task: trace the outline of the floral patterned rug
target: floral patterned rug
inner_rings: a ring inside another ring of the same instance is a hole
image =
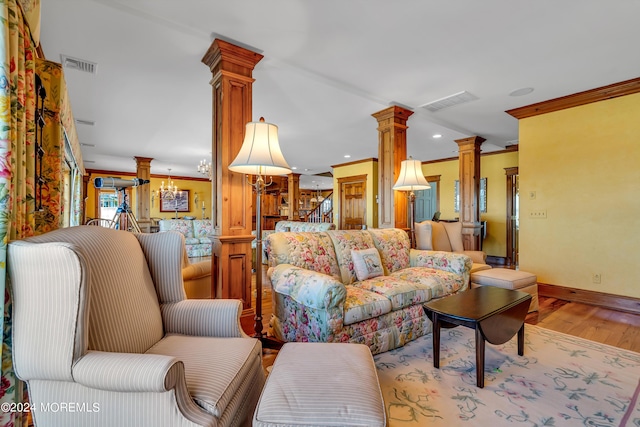
[[[517,355],[517,337],[499,347],[486,343],[485,366],[485,388],[476,388],[475,349],[474,331],[464,327],[442,330],[440,370],[433,367],[431,333],[401,348],[374,356],[387,412],[388,427],[439,426],[601,426],[640,426],[640,354],[559,333],[531,325],[525,325],[525,345],[524,356]]]

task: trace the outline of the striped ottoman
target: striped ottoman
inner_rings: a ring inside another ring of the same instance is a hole
[[[520,270],[516,270],[501,268],[491,268],[493,269],[484,270],[472,273],[470,277],[471,287],[486,286],[492,286],[521,291],[529,293],[532,297],[528,312],[538,311],[539,303],[538,298],[537,275]]]
[[[385,426],[386,420],[384,405],[374,362],[369,349],[366,345],[345,343],[298,343],[293,342],[285,344],[279,352],[261,395],[253,419],[253,427],[320,426]]]

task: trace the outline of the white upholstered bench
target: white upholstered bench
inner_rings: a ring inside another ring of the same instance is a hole
[[[529,293],[532,297],[528,312],[538,311],[539,302],[538,301],[538,295],[537,276],[531,273],[519,270],[515,270],[502,268],[491,268],[493,269],[484,270],[472,273],[470,277],[471,287],[486,286],[492,286],[522,291]]]
[[[386,423],[385,409],[374,362],[368,346],[361,344],[339,343],[297,343],[291,342],[284,345],[278,354],[261,395],[253,419],[253,427],[320,426],[359,426],[384,427]]]

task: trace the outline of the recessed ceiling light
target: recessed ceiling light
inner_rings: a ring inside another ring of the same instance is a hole
[[[435,139],[441,138],[443,136],[440,134],[434,134],[432,137]]]
[[[81,143],[79,144],[82,146],[89,147],[93,147],[97,146],[95,144]]]
[[[528,87],[523,88],[517,89],[509,93],[509,96],[521,96],[526,95],[534,91],[534,88]]]
[[[293,170],[297,170],[297,166],[294,166],[290,168]]]
[[[347,154],[343,156],[345,157],[343,158],[349,158],[352,156],[348,154]]]

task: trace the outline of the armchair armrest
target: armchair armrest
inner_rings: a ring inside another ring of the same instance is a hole
[[[411,249],[410,254],[410,265],[413,267],[427,267],[446,271],[460,275],[464,278],[465,287],[468,287],[469,282],[470,272],[473,262],[471,258],[465,254],[440,251],[419,250]]]
[[[90,388],[118,392],[164,392],[175,388],[178,380],[184,376],[184,364],[175,357],[153,354],[119,353],[90,351],[75,363],[72,370],[75,382]]]
[[[247,337],[240,325],[240,316],[243,304],[238,300],[232,299],[192,299],[161,305],[161,312],[166,333],[173,333],[197,336],[224,337]]]
[[[280,264],[270,270],[270,278],[274,291],[281,294],[287,295],[297,302],[311,308],[320,309],[325,309],[339,307],[343,305],[346,299],[346,289],[343,284],[333,277],[328,275],[313,271],[304,269],[287,264]]]

